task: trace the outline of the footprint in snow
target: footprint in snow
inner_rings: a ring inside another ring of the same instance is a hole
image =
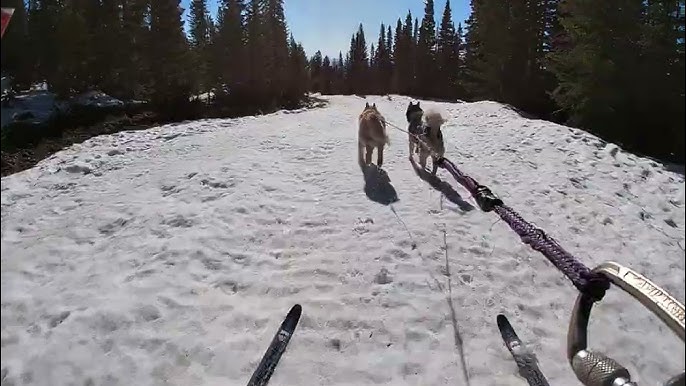
[[[375,275],[374,280],[375,283],[385,285],[385,284],[389,284],[393,282],[393,279],[386,268],[381,268],[381,270]]]

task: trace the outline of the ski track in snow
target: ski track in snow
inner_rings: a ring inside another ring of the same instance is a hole
[[[567,325],[576,295],[571,283],[538,253],[525,246],[494,213],[480,213],[466,191],[441,169],[438,174],[446,197],[415,174],[407,159],[407,135],[390,127],[384,167],[391,182],[377,181],[375,200],[382,201],[396,192],[399,200],[391,205],[411,233],[411,237],[388,205],[370,200],[364,192],[365,180],[356,161],[357,117],[366,102],[357,97],[331,96],[327,108],[232,119],[203,120],[97,137],[59,152],[29,170],[2,179],[2,385],[241,385],[247,382],[290,306],[302,303],[303,316],[270,384],[279,385],[525,385],[499,335],[495,315],[505,312],[524,342],[536,352],[543,372],[553,385],[579,385],[565,357]],[[447,156],[465,172],[487,186],[530,221],[536,223],[588,266],[613,260],[637,270],[684,302],[684,178],[651,160],[631,155],[586,133],[544,121],[526,119],[499,103],[456,103],[422,102],[422,107],[437,106],[449,119],[443,129]],[[656,385],[684,368],[684,345],[646,309],[616,288],[592,311],[590,345],[627,366],[640,385]],[[389,121],[405,128],[404,112],[410,98],[369,96]],[[446,229],[448,266],[443,236]]]

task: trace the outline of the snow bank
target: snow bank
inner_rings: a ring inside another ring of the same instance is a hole
[[[125,103],[120,100],[112,97],[100,91],[88,91],[77,96],[72,100],[72,104],[76,106],[93,108],[98,109],[102,109],[123,108]]]
[[[41,125],[45,124],[56,117],[59,112],[56,102],[55,94],[45,91],[32,91],[15,96],[11,102],[3,103],[1,112],[2,118],[2,128],[12,123],[19,123],[31,125]]]

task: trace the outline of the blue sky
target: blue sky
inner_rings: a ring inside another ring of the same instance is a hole
[[[391,24],[393,31],[398,17],[404,20],[408,10],[421,21],[424,11],[424,0],[285,0],[284,5],[287,23],[296,40],[301,42],[309,57],[319,49],[325,55],[337,57],[340,50],[344,54],[349,47],[351,35],[357,30],[358,25],[362,22],[368,44],[375,43],[378,39],[380,23]],[[470,15],[469,0],[451,0],[451,7],[455,24],[462,22]],[[435,0],[435,19],[438,26],[440,21],[446,0]],[[207,0],[213,17],[216,13],[218,0]],[[182,0],[181,4],[186,10],[185,19],[191,0]]]

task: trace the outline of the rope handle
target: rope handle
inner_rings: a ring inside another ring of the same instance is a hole
[[[588,349],[588,324],[594,301],[588,295],[581,293],[576,300],[570,321],[567,339],[567,353],[568,359],[577,377],[586,386],[620,385],[635,386],[627,369],[611,358],[603,354]],[[684,313],[684,306],[664,290],[640,274],[615,262],[607,262],[596,267],[593,272],[603,275],[614,284],[637,300],[662,320],[683,342],[685,338]],[[684,372],[668,381],[666,385],[672,385],[684,377]]]
[[[445,157],[438,156],[420,137],[384,120],[387,125],[413,136],[428,150],[434,155],[438,165],[450,173],[456,181],[466,188],[475,200],[480,209],[485,212],[494,211],[516,233],[520,236],[521,241],[528,245],[533,249],[541,253],[559,270],[566,276],[581,293],[588,294],[595,301],[600,301],[611,284],[605,276],[593,272],[580,261],[561,247],[559,243],[550,237],[541,229],[526,221],[515,211],[509,207],[486,186],[460,171],[455,164]]]
[[[594,303],[601,300],[612,283],[631,295],[656,315],[684,341],[686,337],[684,306],[665,291],[637,272],[613,262],[603,264],[592,270],[568,252],[556,241],[539,228],[523,219],[517,212],[508,206],[488,188],[462,172],[449,159],[442,157],[435,157],[437,164],[448,171],[455,179],[469,191],[482,211],[489,212],[494,211],[516,233],[520,236],[522,242],[541,253],[574,284],[580,293],[574,307],[568,333],[568,359],[578,379],[588,386],[616,385],[637,386],[631,379],[629,371],[611,358],[600,353],[587,350],[587,330],[590,313]],[[666,386],[681,385],[686,377],[686,371],[667,381]],[[418,136],[391,124],[389,125],[416,137],[421,144],[434,155],[438,155]]]

